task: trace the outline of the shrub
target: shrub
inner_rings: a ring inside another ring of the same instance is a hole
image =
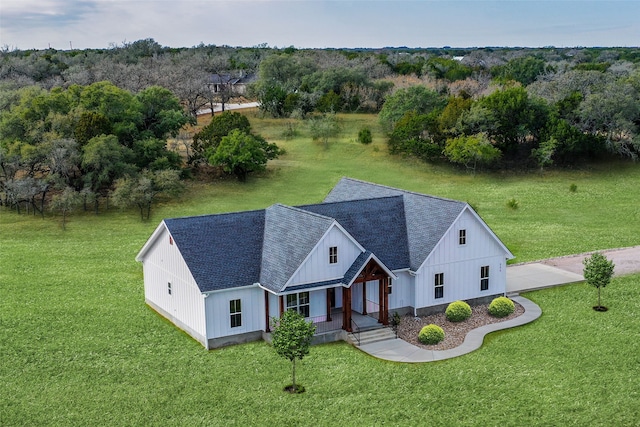
[[[365,127],[361,129],[358,133],[358,141],[363,144],[370,144],[372,141],[372,134],[370,129]]]
[[[515,311],[515,307],[513,301],[508,298],[504,297],[496,297],[490,304],[488,310],[489,314],[495,317],[505,317],[511,314]]]
[[[517,210],[519,207],[519,203],[515,198],[511,198],[513,199],[508,200],[506,204],[508,208],[512,209],[513,210]]]
[[[446,317],[449,321],[454,322],[458,322],[463,321],[471,317],[472,311],[470,306],[466,302],[462,301],[455,301],[449,304],[445,312]]]
[[[431,345],[436,344],[443,340],[445,336],[444,332],[442,328],[434,324],[430,324],[423,327],[419,333],[418,338],[420,342],[424,344]]]
[[[577,185],[574,183],[572,183],[569,188],[569,191],[573,193],[575,193],[577,190]]]

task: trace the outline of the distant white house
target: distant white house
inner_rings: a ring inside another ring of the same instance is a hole
[[[270,319],[292,308],[317,324],[316,342],[340,339],[354,328],[353,319],[356,315],[374,316],[382,325],[388,324],[390,312],[425,314],[443,310],[453,300],[465,300],[471,303],[485,302],[506,292],[506,261],[514,256],[467,203],[425,195],[343,177],[321,204],[292,207],[276,204],[262,210],[162,220],[137,256],[143,264],[146,303],[204,345],[207,349],[260,339],[270,332]]]

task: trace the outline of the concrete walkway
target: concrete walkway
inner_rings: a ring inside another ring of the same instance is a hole
[[[536,320],[542,313],[540,307],[531,301],[518,295],[518,293],[583,281],[582,268],[582,260],[594,252],[574,255],[528,263],[511,265],[507,267],[507,294],[515,301],[524,307],[525,313],[511,320],[483,326],[473,330],[468,333],[462,345],[452,349],[439,351],[420,348],[400,339],[389,340],[363,345],[357,348],[375,357],[386,360],[399,362],[414,363],[428,362],[442,360],[463,355],[478,349],[482,344],[485,336],[489,333],[526,324]],[[640,246],[599,251],[615,263],[614,275],[618,276],[627,274],[640,273]]]
[[[359,349],[375,357],[386,360],[398,362],[413,363],[429,362],[447,359],[467,354],[481,347],[485,336],[489,333],[522,325],[534,321],[542,314],[540,307],[524,297],[515,296],[511,298],[523,306],[525,311],[522,315],[510,320],[483,326],[470,331],[461,345],[452,349],[444,350],[427,350],[413,345],[401,339],[396,339],[377,342],[360,346]]]

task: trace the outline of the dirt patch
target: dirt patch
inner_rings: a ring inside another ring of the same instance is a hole
[[[468,332],[479,327],[489,324],[497,323],[512,319],[522,315],[525,311],[523,307],[514,301],[515,311],[510,315],[503,318],[496,318],[488,314],[488,304],[482,305],[472,306],[472,316],[468,319],[462,322],[451,322],[446,319],[445,313],[419,317],[415,317],[410,315],[403,316],[400,324],[398,328],[398,337],[416,346],[430,350],[446,350],[454,348],[462,344]],[[418,341],[418,335],[422,327],[429,324],[435,324],[439,326],[444,330],[445,336],[444,340],[435,345],[427,345],[423,344]]]

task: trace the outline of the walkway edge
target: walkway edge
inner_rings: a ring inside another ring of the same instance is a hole
[[[400,339],[388,340],[364,345],[357,348],[377,358],[390,361],[409,363],[419,363],[443,360],[464,355],[476,350],[482,346],[485,336],[490,333],[523,325],[532,322],[541,316],[542,310],[537,304],[521,296],[512,296],[512,300],[522,305],[525,311],[522,315],[510,320],[486,325],[472,330],[467,334],[464,341],[460,346],[447,350],[427,350],[413,345]]]

